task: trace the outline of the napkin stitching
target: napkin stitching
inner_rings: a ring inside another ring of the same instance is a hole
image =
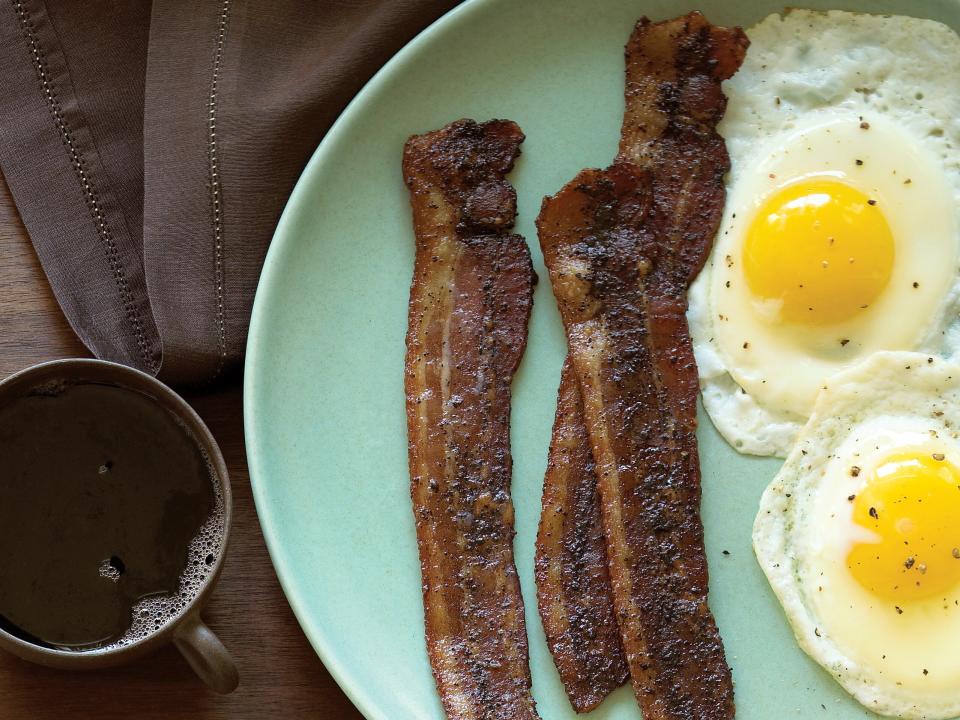
[[[40,82],[42,93],[57,130],[70,156],[70,162],[81,185],[84,199],[96,227],[97,234],[105,245],[105,254],[122,300],[126,317],[133,327],[139,351],[148,368],[155,371],[156,367],[146,340],[141,319],[125,276],[111,228],[99,202],[99,195],[93,183],[90,173],[62,111],[59,99],[47,71],[46,57],[35,28],[26,11],[21,0],[12,0],[12,5],[20,23],[37,76]]]
[[[217,139],[216,132],[218,87],[223,60],[225,40],[231,0],[222,0],[219,16],[216,43],[208,105],[208,149],[209,179],[215,249],[215,277],[217,310],[218,360],[216,368],[209,382],[213,382],[220,374],[225,364],[226,354],[223,243],[223,223]]]

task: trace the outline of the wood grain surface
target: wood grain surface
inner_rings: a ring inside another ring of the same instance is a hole
[[[0,652],[0,720],[83,720],[90,717],[99,720],[203,719],[260,720],[307,718],[346,720],[362,718],[328,674],[303,635],[280,588],[264,544],[253,503],[244,450],[240,382],[216,393],[189,399],[217,438],[229,469],[234,495],[234,522],[223,575],[203,616],[235,657],[242,678],[238,690],[226,697],[205,689],[172,646],[130,665],[110,670],[78,673],[41,668]],[[60,311],[40,267],[5,182],[0,180],[0,378],[42,360],[90,355],[73,334]]]

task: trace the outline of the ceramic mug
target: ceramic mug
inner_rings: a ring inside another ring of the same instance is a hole
[[[233,691],[238,683],[238,671],[229,653],[219,639],[202,621],[200,613],[220,574],[232,517],[232,496],[227,470],[220,450],[208,428],[186,401],[158,380],[135,369],[106,361],[87,359],[71,359],[54,361],[32,366],[0,382],[0,406],[37,388],[56,383],[73,384],[90,383],[115,386],[138,392],[169,412],[182,423],[209,460],[212,481],[218,489],[223,502],[223,527],[220,550],[213,564],[193,596],[177,614],[152,631],[126,645],[86,650],[64,650],[37,645],[22,639],[0,628],[0,647],[28,661],[51,667],[69,669],[92,669],[113,666],[139,658],[172,641],[199,677],[216,692],[225,693]]]

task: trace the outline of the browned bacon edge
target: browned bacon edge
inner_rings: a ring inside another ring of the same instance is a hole
[[[404,149],[403,175],[410,192],[416,238],[415,267],[410,297],[405,382],[411,488],[421,561],[427,649],[441,699],[450,720],[530,720],[538,717],[532,696],[523,605],[513,556],[514,514],[510,493],[511,465],[509,429],[512,378],[524,350],[535,278],[528,249],[522,237],[508,233],[516,214],[516,193],[503,177],[511,170],[524,136],[515,122],[497,120],[481,124],[462,119],[434,132],[409,138]]]
[[[539,610],[548,644],[571,704],[579,714],[593,710],[611,692],[625,682],[629,676],[614,613],[592,453],[584,424],[582,404],[575,374],[568,360],[563,367],[543,492],[542,511],[536,545],[535,569]]]
[[[715,128],[726,107],[720,83],[738,69],[748,41],[741,30],[712,27],[698,12],[664,23],[639,22],[627,46],[626,109],[618,158],[607,170],[585,170],[544,204],[537,222],[541,244],[567,334],[570,356],[582,394],[585,420],[596,464],[603,525],[617,619],[636,697],[647,720],[728,720],[734,717],[732,681],[717,628],[707,603],[708,579],[700,515],[700,476],[695,433],[697,375],[685,318],[687,289],[708,255],[724,203],[723,174],[730,168],[725,146]]]

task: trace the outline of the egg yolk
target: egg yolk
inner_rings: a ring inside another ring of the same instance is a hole
[[[744,247],[744,272],[752,293],[776,309],[776,319],[819,326],[846,320],[870,306],[890,281],[894,260],[894,239],[886,219],[877,202],[856,188],[831,177],[817,177],[796,182],[782,188],[765,200],[747,230]]]
[[[870,531],[876,540],[856,543],[847,556],[847,565],[854,578],[865,588],[880,597],[902,603],[940,596],[960,586],[960,470],[941,453],[912,451],[890,456],[872,472],[865,486],[852,500],[854,522]]]

